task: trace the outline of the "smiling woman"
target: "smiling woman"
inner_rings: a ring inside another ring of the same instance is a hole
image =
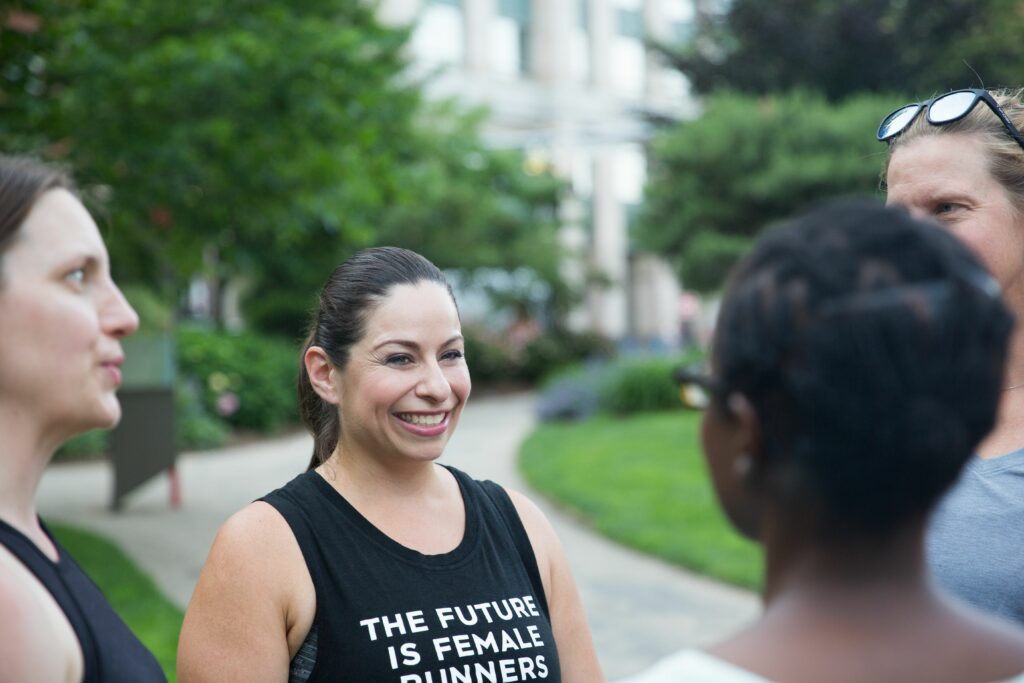
[[[178,676],[184,683],[227,680],[306,681],[391,681],[407,683],[447,680],[448,676],[535,677],[577,683],[603,681],[580,601],[557,537],[540,511],[525,496],[437,463],[454,431],[471,390],[458,309],[443,273],[420,255],[396,247],[364,249],[335,269],[322,290],[301,359],[298,393],[303,417],[315,440],[309,470],[232,517],[219,532],[186,614],[179,649]]]
[[[115,391],[121,383],[121,338],[135,331],[139,320],[111,278],[106,248],[92,218],[72,192],[68,178],[33,161],[0,156],[0,339],[0,580],[0,660],[5,680],[49,682],[145,682],[166,680],[157,662],[128,629],[92,583],[48,531],[37,515],[34,498],[43,470],[57,448],[70,437],[89,429],[114,427],[122,414]]]

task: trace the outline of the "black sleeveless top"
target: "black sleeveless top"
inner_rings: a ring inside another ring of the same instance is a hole
[[[308,471],[262,499],[280,511],[297,539],[316,590],[316,614],[309,636],[292,664],[292,681],[343,683],[497,683],[503,681],[533,681],[560,682],[559,660],[536,559],[524,528],[507,493],[496,483],[476,481],[457,469],[448,467],[459,483],[465,507],[465,533],[459,545],[449,553],[428,556],[401,545],[377,529],[316,472]]]
[[[83,683],[166,683],[166,678],[158,662],[114,611],[96,585],[80,568],[43,525],[44,530],[58,550],[58,562],[52,562],[31,540],[0,519],[0,544],[13,554],[43,585],[51,594],[68,619],[80,644],[84,658]]]

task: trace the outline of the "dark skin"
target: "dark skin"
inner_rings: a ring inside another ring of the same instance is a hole
[[[766,563],[763,616],[759,621],[730,639],[709,649],[711,654],[771,680],[789,683],[905,683],[909,681],[948,683],[999,681],[1024,672],[1024,632],[980,613],[946,596],[929,579],[924,563],[924,519],[905,521],[885,538],[864,536],[822,541],[821,513],[814,505],[780,497],[770,490],[771,471],[760,447],[760,428],[757,413],[746,399],[736,393],[728,399],[728,414],[712,408],[705,415],[702,435],[712,477],[724,510],[740,531],[763,545]]]

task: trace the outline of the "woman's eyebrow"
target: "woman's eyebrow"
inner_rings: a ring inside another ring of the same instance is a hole
[[[384,346],[392,344],[401,346],[416,350],[420,350],[420,345],[414,341],[402,339],[387,339],[382,341],[373,347],[374,351]],[[456,334],[451,337],[442,344],[442,347],[447,346],[457,341],[463,340],[463,334]]]

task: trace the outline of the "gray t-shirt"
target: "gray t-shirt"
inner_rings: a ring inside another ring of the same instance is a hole
[[[1024,624],[1024,448],[993,459],[971,458],[956,485],[944,498],[933,516],[927,537],[927,556],[930,569],[942,587],[984,611]]]

